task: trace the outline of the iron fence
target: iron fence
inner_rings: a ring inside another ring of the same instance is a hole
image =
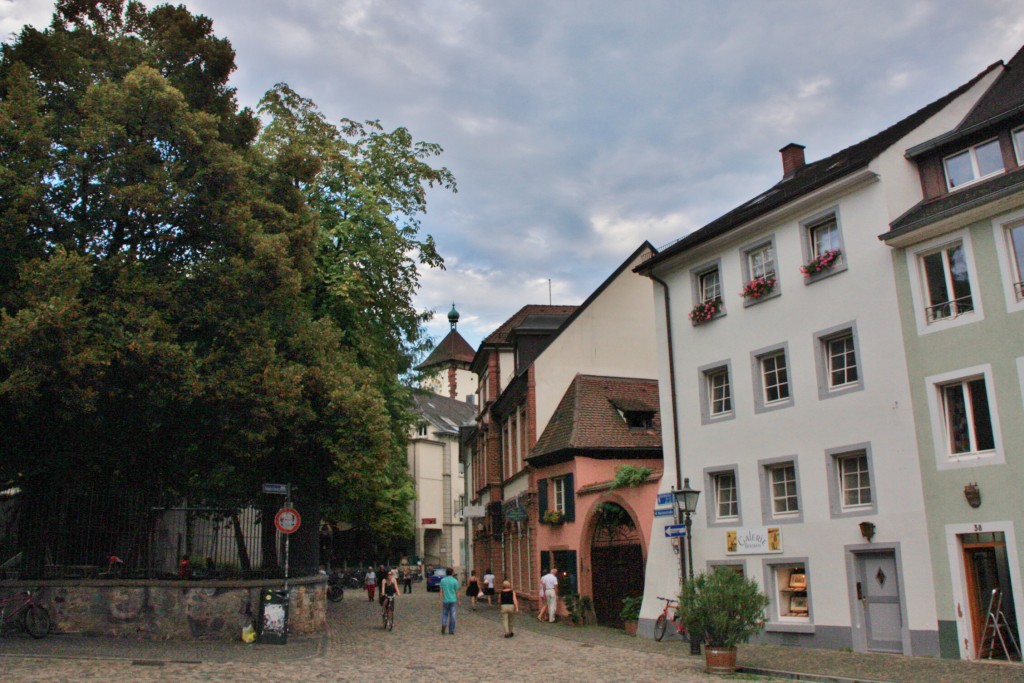
[[[167,579],[190,578],[275,578],[283,575],[283,536],[275,529],[272,517],[274,508],[261,509],[247,505],[220,502],[215,506],[190,506],[187,501],[152,500],[130,494],[104,495],[83,493],[29,497],[16,489],[0,493],[0,578],[17,579],[81,578],[132,578]],[[293,566],[291,574],[300,574]]]

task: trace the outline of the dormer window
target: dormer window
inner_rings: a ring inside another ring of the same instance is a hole
[[[652,429],[654,425],[654,415],[653,411],[628,410],[623,412],[623,417],[630,429]]]
[[[1024,126],[1013,131],[1012,136],[1018,165],[1024,166]]]
[[[992,139],[945,158],[944,164],[948,189],[952,190],[1004,171],[1002,155],[998,139]]]

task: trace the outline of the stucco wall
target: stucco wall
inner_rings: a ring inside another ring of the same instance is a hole
[[[247,605],[255,622],[259,614],[260,591],[264,588],[280,589],[281,583],[269,584],[257,581],[232,582],[168,581],[86,581],[66,582],[49,581],[32,583],[18,582],[0,582],[0,594],[9,595],[21,590],[41,588],[37,596],[50,614],[53,621],[53,632],[105,637],[168,640],[240,640]],[[290,580],[289,629],[292,634],[317,633],[326,628],[326,576]]]

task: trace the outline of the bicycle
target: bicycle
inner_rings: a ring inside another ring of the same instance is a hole
[[[27,590],[0,600],[0,628],[7,630],[17,629],[26,631],[32,638],[39,639],[46,637],[51,629],[51,619],[49,613],[32,598],[32,591]]]
[[[340,602],[344,596],[344,590],[341,576],[338,572],[334,572],[328,576],[328,584],[326,594],[327,598],[332,602]]]
[[[671,623],[676,631],[683,640],[689,642],[690,637],[679,609],[677,601],[669,598],[658,596],[658,599],[666,602],[665,606],[661,614],[657,619],[654,628],[654,633],[656,641],[662,641],[666,633],[668,624]],[[673,616],[669,616],[670,609],[673,611]]]
[[[391,595],[392,596],[385,596],[385,601],[382,610],[383,627],[389,631],[393,630],[394,626],[395,596]]]

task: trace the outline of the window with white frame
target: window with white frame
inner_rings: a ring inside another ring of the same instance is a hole
[[[919,256],[926,300],[926,322],[931,323],[955,317],[974,310],[974,305],[969,272],[964,247],[960,240]]]
[[[746,253],[750,279],[760,278],[775,274],[776,270],[773,245],[769,243],[761,245]]]
[[[789,383],[785,352],[780,351],[762,356],[760,360],[762,383],[765,404],[769,405],[789,399],[790,394]]]
[[[552,509],[556,511],[564,514],[566,510],[566,504],[567,488],[567,477],[558,477],[552,479]]]
[[[840,250],[842,246],[837,218],[834,213],[822,219],[809,223],[806,227],[809,242],[810,256],[814,260],[829,251]]]
[[[938,387],[943,414],[947,447],[950,455],[956,456],[987,451],[995,449],[995,439],[985,376],[969,378],[943,384]]]
[[[1018,164],[1024,166],[1024,126],[1013,131],[1012,136],[1017,160]]]
[[[779,623],[806,623],[810,622],[811,607],[807,566],[805,562],[787,561],[772,561],[768,566],[771,590],[769,596]]]
[[[827,384],[830,389],[836,389],[846,387],[858,382],[860,377],[857,360],[853,332],[848,330],[822,340],[827,376]]]
[[[795,514],[800,511],[798,498],[796,469],[794,463],[784,463],[770,466],[767,469],[771,498],[771,508],[773,516],[782,516]]]
[[[724,415],[732,412],[732,403],[730,379],[727,367],[720,367],[706,373],[706,384],[709,412],[712,417]]]
[[[737,483],[735,471],[714,472],[711,476],[714,490],[716,514],[714,519],[721,521],[739,519],[739,505]]]
[[[866,453],[862,451],[860,452],[848,453],[836,456],[836,469],[842,510],[849,510],[870,507],[872,503],[872,491],[869,465]]]
[[[1006,227],[1006,237],[1010,260],[1013,292],[1017,301],[1024,300],[1024,223]]]
[[[1003,159],[998,139],[992,139],[949,156],[944,159],[944,164],[948,189],[954,189],[974,182],[995,174],[1000,173],[1004,170]]]
[[[424,422],[417,425],[417,436],[422,437],[426,437],[428,434],[428,424]]]
[[[702,272],[697,276],[698,292],[698,303],[705,303],[721,299],[721,280],[718,268],[716,268]]]

